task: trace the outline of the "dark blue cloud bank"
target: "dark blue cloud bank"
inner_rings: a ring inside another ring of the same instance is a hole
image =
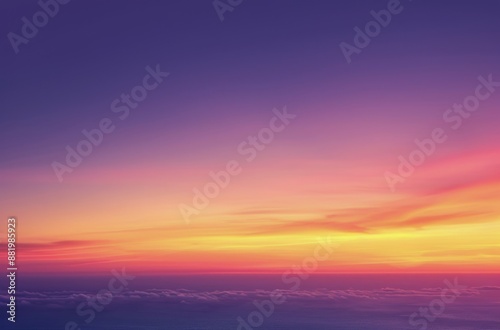
[[[443,297],[444,283],[442,287],[415,289],[387,288],[371,289],[305,289],[291,290],[287,289],[221,290],[161,289],[138,290],[133,289],[111,296],[104,294],[96,299],[96,291],[81,291],[19,292],[17,296],[17,321],[13,329],[63,330],[68,322],[75,322],[80,329],[137,330],[180,329],[184,330],[262,329],[292,330],[361,329],[381,330],[404,329],[466,330],[478,329],[485,330],[500,330],[500,286],[461,287],[458,296],[448,289]],[[273,294],[286,300],[279,304],[268,305]],[[419,314],[419,308],[428,309],[430,321]],[[97,311],[87,303],[93,300],[101,310]],[[263,317],[255,302],[269,315]],[[0,299],[3,305],[7,302],[7,296],[3,295]],[[410,315],[417,313],[411,325]],[[239,325],[239,316],[243,320],[245,325]],[[431,309],[438,313],[434,318]],[[260,326],[251,327],[252,322]],[[107,303],[104,307],[99,301]],[[455,280],[450,278],[450,284]]]

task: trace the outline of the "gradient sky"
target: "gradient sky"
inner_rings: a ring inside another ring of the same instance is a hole
[[[338,44],[353,41],[355,25],[362,27],[371,19],[370,10],[386,9],[387,1],[245,1],[220,22],[210,1],[173,1],[124,2],[116,1],[74,1],[61,7],[59,12],[16,56],[6,36],[0,46],[1,151],[0,166],[0,214],[3,219],[15,214],[19,222],[19,243],[25,273],[105,273],[116,266],[147,273],[277,273],[311,255],[318,238],[329,236],[337,244],[335,256],[320,267],[319,272],[500,272],[500,204],[500,138],[499,123],[500,88],[455,131],[441,118],[446,110],[474,92],[480,75],[500,81],[499,1],[401,1],[405,9],[348,65]],[[190,224],[185,224],[177,205],[191,202],[193,188],[202,188],[210,179],[208,172],[222,170],[230,159],[240,160],[243,170]],[[96,128],[101,118],[111,118],[117,128],[60,184],[51,167],[53,161],[64,162],[66,145],[74,147],[83,137],[81,130]],[[406,157],[415,147],[414,140],[428,138],[435,127],[442,127],[449,137],[394,193],[389,189],[383,173],[397,170],[399,154]],[[109,109],[112,101],[142,81],[146,66],[158,65],[171,75],[122,121]],[[237,145],[269,124],[273,108],[284,108],[297,116],[254,161],[247,163],[237,151]],[[40,9],[35,1],[2,3],[0,30],[20,33],[21,19]]]

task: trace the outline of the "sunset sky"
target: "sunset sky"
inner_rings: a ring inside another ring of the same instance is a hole
[[[445,0],[436,5],[423,1],[401,1],[405,9],[348,64],[339,47],[340,42],[353,43],[355,26],[362,26],[371,19],[370,10],[384,9],[388,1],[361,2],[311,1],[310,7],[282,0],[254,6],[245,1],[220,22],[210,2],[152,2],[146,7],[138,1],[117,7],[106,1],[97,7],[78,0],[61,7],[61,12],[15,55],[5,37],[0,56],[10,62],[2,64],[0,94],[4,105],[1,112],[0,217],[17,216],[20,262],[26,274],[102,274],[115,267],[126,267],[137,274],[220,273],[279,273],[311,255],[319,240],[329,236],[335,247],[334,257],[320,265],[320,273],[500,273],[500,129],[500,86],[456,129],[442,117],[446,111],[476,92],[480,76],[500,82],[500,57],[498,4],[494,1],[459,3]],[[50,164],[65,161],[67,145],[73,148],[85,137],[80,131],[97,128],[102,118],[110,118],[116,128],[60,183]],[[236,160],[243,170],[187,224],[179,211],[179,204],[192,204],[194,188],[202,189],[211,180],[209,172],[223,170],[230,160]],[[415,139],[428,139],[435,128],[441,128],[448,138],[392,192],[385,179],[386,170],[397,174],[400,155],[406,158],[416,148]],[[113,101],[142,82],[148,67],[158,66],[169,75],[123,120],[110,108]],[[296,117],[250,162],[238,150],[239,145],[268,125],[276,110],[285,109]],[[13,15],[0,20],[2,31],[20,30],[20,17]],[[33,6],[27,3],[17,7],[18,12],[32,13]]]

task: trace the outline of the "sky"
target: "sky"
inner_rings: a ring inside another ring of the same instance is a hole
[[[319,241],[327,237],[335,245],[333,257],[319,266],[318,273],[498,273],[500,269],[500,205],[500,132],[498,128],[500,87],[483,81],[500,81],[498,1],[401,1],[401,11],[348,63],[339,44],[344,42],[354,46],[355,29],[374,19],[369,12],[387,9],[387,1],[245,1],[220,18],[210,1],[156,1],[147,2],[73,1],[59,7],[59,12],[16,52],[6,36],[0,46],[1,151],[0,166],[0,217],[16,216],[19,224],[19,246],[25,275],[98,275],[117,267],[145,274],[280,273],[313,254]],[[82,130],[95,130],[106,118],[113,127],[81,162],[58,178],[53,163],[66,165],[67,145],[74,150],[85,137]],[[225,171],[232,160],[238,169],[225,187],[186,220],[181,205],[193,208],[194,193],[214,181],[209,173]],[[2,3],[0,31],[21,33],[22,16],[31,17],[40,7],[35,1]],[[400,162],[419,148],[414,140],[427,141],[434,136],[433,149],[407,178],[399,173]],[[121,119],[125,110],[112,109],[115,100],[123,107],[121,96],[142,85],[149,73],[148,83],[157,85]],[[477,109],[459,114],[450,109],[477,93],[486,99],[478,101]],[[268,142],[252,148],[249,138],[270,133],[271,122],[283,124]],[[251,159],[242,151],[251,148],[256,156]],[[164,77],[151,77],[152,70],[164,72]],[[286,110],[291,119],[281,119]]]

